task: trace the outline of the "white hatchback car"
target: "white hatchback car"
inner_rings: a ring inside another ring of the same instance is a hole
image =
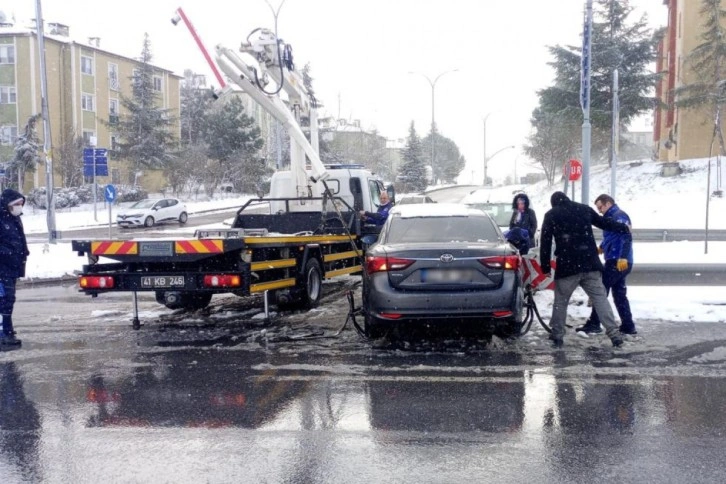
[[[172,198],[166,198],[164,199],[146,199],[137,202],[117,214],[117,224],[121,227],[141,227],[139,226],[151,227],[160,222],[177,221],[181,224],[186,224],[188,217],[186,206],[180,200]]]

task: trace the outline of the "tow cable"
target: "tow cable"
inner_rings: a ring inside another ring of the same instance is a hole
[[[519,334],[520,337],[525,335],[530,331],[534,318],[536,317],[540,324],[548,333],[552,332],[550,327],[545,323],[539,312],[534,298],[535,290],[529,285],[527,284],[524,296],[524,302],[526,310],[525,317],[522,324],[522,329]]]

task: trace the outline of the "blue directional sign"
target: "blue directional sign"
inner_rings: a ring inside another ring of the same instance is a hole
[[[106,201],[109,202],[113,202],[116,198],[117,194],[115,186],[111,184],[105,186],[104,191],[104,196]]]
[[[94,175],[94,166],[95,168],[95,176],[108,176],[108,160],[107,156],[108,150],[104,148],[86,148],[83,150],[84,170],[84,175],[89,177]]]

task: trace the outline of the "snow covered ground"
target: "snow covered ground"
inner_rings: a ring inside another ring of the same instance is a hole
[[[703,228],[705,223],[705,180],[706,160],[693,160],[681,163],[687,169],[683,175],[671,178],[658,177],[659,164],[648,162],[638,166],[627,164],[618,167],[618,193],[615,198],[619,205],[628,212],[637,228]],[[726,322],[726,292],[723,287],[630,287],[629,294],[636,319]],[[678,262],[701,263],[726,263],[726,242],[709,242],[708,254],[704,254],[704,242],[671,242],[667,243],[635,243],[635,263]],[[86,261],[71,251],[70,242],[62,240],[53,246],[44,242],[31,243],[27,270],[28,280],[53,278],[74,274]],[[59,231],[88,226],[105,226],[108,222],[108,213],[102,202],[97,208],[98,221],[94,221],[92,204],[56,213],[56,226]],[[524,187],[541,222],[549,205],[549,195],[562,186],[547,187],[545,181]],[[241,206],[250,197],[239,196],[208,201],[186,201],[190,213]],[[28,208],[22,219],[30,239],[39,240],[31,235],[46,232],[46,213]],[[482,189],[468,196],[466,201],[511,200],[516,187],[509,186],[492,189]],[[609,192],[609,171],[605,166],[592,169],[590,194],[593,199],[599,194]],[[726,199],[712,198],[710,209],[710,229],[726,229]],[[541,308],[551,306],[551,291],[537,293]],[[578,310],[584,318],[589,311],[586,306],[573,306],[573,316],[579,317]],[[574,295],[574,300],[586,300],[585,294],[579,291]],[[171,224],[168,230],[173,232],[179,229]],[[579,183],[574,199],[579,200]],[[223,226],[221,215],[218,226]]]

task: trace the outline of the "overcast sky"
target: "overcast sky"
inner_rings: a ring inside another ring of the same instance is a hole
[[[359,120],[365,128],[375,128],[386,138],[404,138],[412,119],[422,137],[430,130],[432,89],[424,74],[433,81],[442,71],[459,70],[440,77],[435,87],[435,121],[441,133],[457,142],[468,162],[461,181],[481,182],[483,171],[483,117],[490,112],[487,124],[487,151],[490,156],[504,146],[515,145],[516,149],[503,151],[490,162],[489,175],[501,179],[513,172],[513,162],[518,155],[530,130],[529,117],[537,102],[536,91],[552,83],[547,46],[557,44],[580,45],[585,0],[444,0],[286,0],[278,17],[279,36],[293,46],[294,61],[299,68],[310,62],[318,99],[325,103],[320,114]],[[182,6],[209,50],[219,43],[234,49],[256,27],[274,28],[273,14],[265,0],[234,1],[224,0],[42,0],[44,20],[69,24],[72,39],[82,41],[91,36],[101,37],[101,48],[132,57],[140,55],[144,32],[149,32],[154,63],[181,75],[186,67],[207,75],[209,82],[216,83],[199,50],[182,24],[174,28],[170,21],[176,8]],[[637,13],[648,13],[652,26],[665,25],[667,10],[661,0],[630,0]],[[5,0],[0,7],[20,24],[35,16],[35,0]],[[273,7],[280,5],[280,0],[269,0]]]

